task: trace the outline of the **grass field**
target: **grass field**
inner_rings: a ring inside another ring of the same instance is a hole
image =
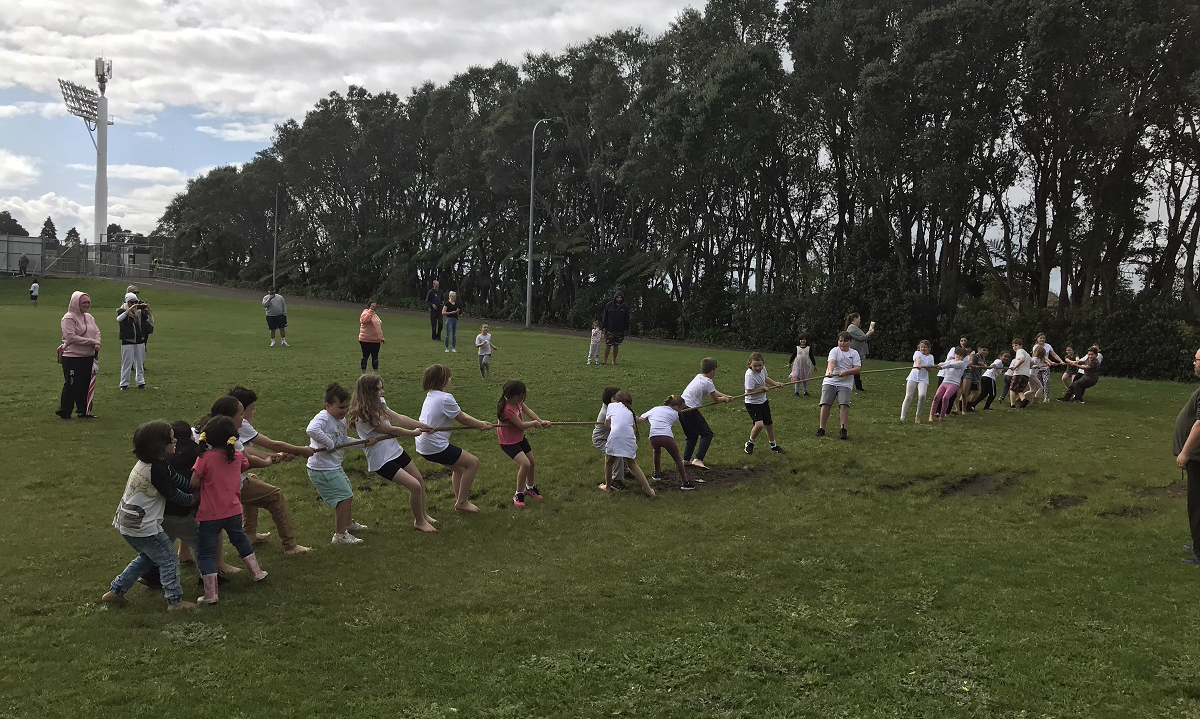
[[[898,423],[904,373],[871,375],[853,407],[850,442],[815,438],[817,402],[778,392],[771,399],[784,456],[741,451],[749,424],[739,402],[706,412],[717,436],[708,460],[746,481],[648,500],[636,493],[600,494],[600,459],[583,427],[530,431],[545,497],[518,511],[509,503],[515,470],[490,433],[459,432],[454,440],[481,457],[476,516],[455,514],[446,480],[430,483],[431,514],[442,521],[435,536],[412,532],[405,493],[367,473],[361,452],[349,451],[346,466],[357,489],[354,516],[371,527],[360,547],[329,547],[332,521],[297,461],[261,472],[284,490],[309,555],[285,558],[273,539],[258,552],[270,579],[256,586],[242,573],[222,589],[221,604],[184,615],[164,613],[160,594],[136,586],[127,608],[111,609],[96,601],[132,554],[110,523],[129,469],[131,429],[149,418],[196,420],[224,390],[240,382],[259,392],[257,428],[272,437],[299,443],[329,381],[351,386],[358,374],[357,310],[291,306],[289,348],[269,348],[258,303],[153,289],[157,328],[149,346],[148,391],[119,393],[115,312],[123,284],[51,279],[43,282],[41,308],[29,308],[25,282],[0,281],[0,328],[7,390],[0,398],[5,523],[0,531],[0,717],[278,717],[1200,717],[1200,629],[1191,621],[1200,573],[1179,562],[1187,533],[1180,474],[1169,453],[1174,417],[1193,387],[1104,377],[1083,406],[1052,403],[1021,411],[1002,408],[930,427]],[[528,403],[546,419],[592,420],[605,384],[631,388],[639,412],[684,387],[705,354],[719,358],[718,388],[738,394],[747,353],[627,342],[620,367],[585,367],[586,338],[498,327],[492,381],[479,379],[471,347],[478,323],[463,320],[459,354],[444,354],[420,317],[387,314],[382,365],[391,406],[414,417],[420,409],[419,375],[433,361],[452,365],[459,404],[477,417],[490,418],[503,380],[519,376],[529,385]],[[71,289],[87,289],[106,339],[93,422],[54,417],[62,374],[52,356]],[[199,594],[193,567],[182,571],[189,598]],[[776,379],[786,374],[784,356],[767,357]]]

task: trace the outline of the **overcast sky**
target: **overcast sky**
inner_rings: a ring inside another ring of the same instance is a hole
[[[611,30],[639,26],[652,35],[661,34],[685,7],[704,4],[685,0],[532,1],[506,0],[361,0],[357,1],[171,0],[7,0],[0,16],[0,210],[8,210],[35,236],[48,215],[55,221],[60,239],[74,225],[86,239],[92,235],[95,151],[81,120],[66,113],[57,83],[58,77],[94,88],[93,59],[101,54],[112,61],[114,72],[107,94],[116,124],[109,128],[109,221],[148,234],[168,202],[192,178],[215,166],[246,161],[270,142],[274,124],[289,117],[299,117],[321,97],[356,83],[375,93],[389,88],[402,96],[427,79],[441,84],[472,65],[489,65],[500,59],[519,64],[525,52],[555,51]]]

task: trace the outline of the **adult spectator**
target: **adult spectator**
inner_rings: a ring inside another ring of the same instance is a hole
[[[286,302],[281,294],[277,293],[275,287],[269,287],[268,294],[262,299],[262,305],[265,309],[267,325],[270,330],[271,338],[270,346],[276,346],[275,334],[278,329],[282,346],[289,346],[286,340],[287,312]]]
[[[861,327],[861,314],[852,312],[846,319],[848,325],[846,330],[851,336],[851,348],[857,352],[861,360],[865,361],[868,355],[869,342],[875,331],[875,321],[871,322],[867,331],[863,331]],[[859,391],[865,391],[860,374],[854,374],[854,386]]]
[[[1185,563],[1200,565],[1200,503],[1200,389],[1196,389],[1177,417],[1173,442],[1173,452],[1176,464],[1186,472],[1187,480],[1187,512],[1192,542],[1186,548],[1191,549],[1193,554],[1183,559]],[[1193,371],[1196,376],[1200,376],[1200,349],[1194,354]]]
[[[145,378],[144,363],[147,336],[153,331],[153,318],[148,304],[141,301],[136,294],[130,292],[125,295],[125,304],[117,310],[117,319],[121,344],[121,360],[120,391],[128,390],[131,371],[134,375],[138,389],[145,390]]]
[[[77,291],[72,294],[67,313],[61,319],[62,344],[59,349],[64,376],[64,385],[60,398],[60,408],[55,412],[61,419],[70,419],[73,406],[79,418],[90,418],[94,416],[87,412],[87,396],[94,362],[97,358],[101,344],[101,333],[94,319],[90,314],[91,298],[85,293]]]
[[[430,317],[433,341],[440,340],[443,326],[443,319],[442,315],[443,303],[443,297],[440,288],[440,282],[435,279],[426,297],[426,302]]]
[[[358,338],[362,352],[361,371],[365,373],[367,366],[368,358],[370,358],[373,370],[378,371],[379,367],[379,353],[381,344],[385,342],[382,331],[382,322],[376,311],[379,306],[375,301],[367,300],[365,309],[360,315],[360,330]]]
[[[18,261],[19,269],[19,276],[23,277],[28,275],[28,268],[30,261],[26,254],[22,254]]]
[[[606,364],[611,349],[614,367],[616,366],[620,347],[628,330],[630,322],[630,313],[628,305],[625,303],[623,291],[618,290],[615,294],[613,299],[607,303],[603,310],[601,318],[601,325],[605,334],[605,352],[602,364]]]

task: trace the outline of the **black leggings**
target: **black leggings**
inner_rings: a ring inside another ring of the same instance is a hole
[[[1193,553],[1200,558],[1200,461],[1190,460],[1186,462],[1185,468],[1187,479],[1187,509],[1190,531],[1192,539]]]
[[[366,370],[368,359],[370,357],[373,370],[378,370],[379,366],[379,352],[381,343],[377,342],[368,342],[360,341],[360,344],[362,352],[361,369]]]
[[[87,397],[94,357],[62,357],[62,364],[64,379],[64,384],[60,398],[60,407],[58,413],[62,416],[69,416],[74,405],[77,415],[84,415],[87,411]]]
[[[980,394],[969,406],[973,408],[980,402],[986,399],[985,409],[989,409],[996,397],[996,383],[994,379],[990,377],[985,376],[981,378],[980,389]]]
[[[692,459],[694,451],[696,460],[703,461],[713,437],[713,432],[699,410],[691,410],[680,413],[680,424],[684,431],[686,439],[683,457],[685,461]]]
[[[430,315],[432,335],[432,339],[440,339],[443,326],[443,318],[440,307],[435,310],[430,309]]]

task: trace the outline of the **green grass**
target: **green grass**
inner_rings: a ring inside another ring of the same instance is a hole
[[[0,716],[457,717],[1200,717],[1200,631],[1191,619],[1200,573],[1178,562],[1187,533],[1183,498],[1140,491],[1180,480],[1168,449],[1174,418],[1191,386],[1104,378],[1082,406],[1053,403],[1019,411],[1003,408],[931,427],[898,423],[904,373],[871,375],[851,414],[851,442],[815,439],[816,402],[774,393],[772,403],[784,456],[741,453],[748,423],[738,404],[705,413],[718,435],[708,458],[715,465],[766,469],[750,482],[657,498],[599,494],[600,458],[583,427],[531,431],[545,498],[518,512],[508,503],[515,469],[488,433],[460,432],[454,440],[481,457],[476,517],[455,514],[445,481],[430,483],[431,513],[442,521],[436,536],[412,532],[405,493],[367,474],[361,453],[349,452],[346,465],[357,488],[354,516],[371,526],[361,547],[329,547],[332,516],[317,500],[299,461],[265,470],[262,477],[284,489],[309,556],[285,558],[274,540],[259,551],[270,578],[259,586],[240,576],[222,590],[222,603],[184,616],[166,614],[160,595],[137,586],[127,608],[108,609],[96,601],[132,553],[109,523],[132,461],[128,441],[136,424],[154,418],[195,420],[226,388],[241,382],[260,393],[256,427],[272,437],[299,442],[328,381],[351,385],[358,373],[356,310],[291,306],[291,349],[269,348],[258,303],[151,290],[158,326],[149,348],[148,392],[118,392],[115,312],[123,285],[50,278],[43,283],[41,308],[29,308],[23,282],[0,281],[0,328],[7,390],[0,400],[4,522],[0,531]],[[431,362],[448,362],[456,372],[453,391],[466,412],[489,418],[505,378],[525,379],[531,406],[548,419],[591,420],[606,383],[630,387],[639,410],[684,387],[705,354],[719,358],[718,388],[738,394],[746,353],[627,342],[621,368],[584,366],[587,339],[498,327],[492,381],[480,381],[471,349],[444,355],[420,317],[386,315],[382,367],[391,406],[413,416],[420,410],[419,374]],[[54,417],[62,375],[52,356],[70,289],[90,290],[106,343],[93,423]],[[947,492],[960,477],[1007,485],[995,493]],[[459,337],[468,347],[478,327],[464,320]],[[770,355],[767,366],[781,379],[786,358]],[[196,595],[195,569],[184,568],[185,588]],[[1059,510],[1062,496],[1085,498]]]

